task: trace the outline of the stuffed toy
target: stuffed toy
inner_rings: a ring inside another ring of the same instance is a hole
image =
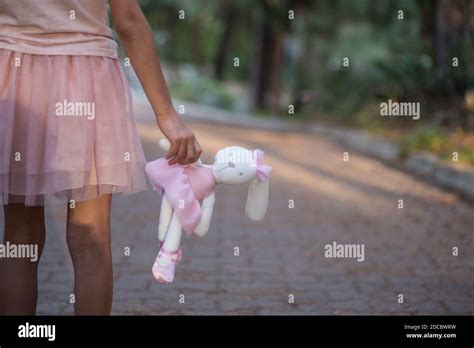
[[[237,146],[231,146],[221,150],[216,154],[214,164],[210,165],[203,165],[200,160],[193,164],[184,166],[177,164],[170,165],[165,157],[146,164],[145,171],[155,191],[161,191],[163,195],[161,205],[158,232],[158,237],[160,250],[152,268],[153,275],[159,282],[168,284],[174,281],[176,262],[181,260],[182,252],[180,244],[183,229],[187,235],[195,234],[203,237],[209,230],[215,199],[214,189],[218,184],[239,185],[249,183],[249,187],[245,211],[246,216],[253,221],[259,221],[264,218],[268,206],[270,166],[263,164],[263,150],[250,150]],[[171,143],[165,138],[160,140],[159,145],[163,150],[168,151]]]

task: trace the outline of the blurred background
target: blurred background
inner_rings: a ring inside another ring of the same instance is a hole
[[[217,150],[235,145],[265,150],[265,163],[271,166],[269,211],[262,222],[250,222],[243,213],[248,187],[219,185],[216,190],[216,203],[209,233],[204,237],[182,238],[183,260],[178,266],[174,284],[157,284],[150,271],[158,252],[157,233],[161,196],[152,190],[128,196],[114,195],[112,213],[114,284],[113,314],[223,314],[230,315],[251,314],[474,314],[473,204],[462,195],[469,191],[474,198],[474,146],[473,129],[474,97],[474,0],[192,0],[144,0],[139,1],[152,27],[174,101],[203,147],[202,163],[211,163]],[[48,239],[40,269],[39,314],[71,314],[74,308],[68,299],[73,289],[73,272],[65,241],[66,207],[49,208]],[[148,162],[164,155],[157,144],[161,136],[151,108],[131,67],[123,63],[134,93],[134,115]],[[367,150],[385,150],[387,141],[397,145],[403,156],[428,150],[447,170],[437,171],[432,163],[421,159],[410,162],[432,176],[428,180],[390,155],[382,160],[356,145],[360,140]],[[421,119],[416,121],[409,117],[380,117],[380,103],[389,100],[421,103]],[[364,262],[349,258],[326,258],[324,248],[334,242],[365,245]],[[456,190],[445,189],[440,183],[452,182]],[[452,152],[459,152],[459,162],[452,162]]]
[[[458,151],[462,162],[474,165],[474,138],[471,133],[474,128],[474,0],[468,0],[261,0],[140,0],[141,5],[153,29],[173,96],[177,98],[262,117],[271,115],[303,122],[319,121],[347,127],[357,127],[400,143],[406,153],[425,149],[446,159],[454,151]],[[404,118],[380,118],[380,103],[387,100],[421,102],[421,121],[411,122]]]

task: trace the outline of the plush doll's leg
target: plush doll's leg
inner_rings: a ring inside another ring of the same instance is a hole
[[[182,229],[176,214],[173,213],[168,231],[165,238],[164,244],[159,252],[152,269],[154,276],[159,282],[166,283],[171,283],[174,279],[175,267],[179,257],[179,246],[181,237]]]
[[[178,250],[180,245],[182,230],[182,228],[177,216],[175,213],[173,213],[169,227],[168,232],[166,235],[165,241],[163,245],[164,249],[169,252],[173,252]]]
[[[160,242],[164,241],[170,224],[171,218],[173,212],[172,208],[167,199],[163,196],[161,205],[159,221],[158,234],[158,238]]]
[[[213,191],[209,196],[204,199],[202,203],[202,214],[201,219],[195,231],[196,235],[200,236],[201,237],[205,235],[208,231],[210,226],[211,219],[213,214],[213,209],[215,201],[215,194]]]

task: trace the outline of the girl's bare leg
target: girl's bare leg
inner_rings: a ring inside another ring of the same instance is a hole
[[[45,240],[44,207],[26,207],[21,204],[10,204],[3,206],[5,219],[4,228],[4,244],[8,242],[12,245],[28,244],[29,245],[37,245],[38,249],[37,260],[33,261],[28,258],[4,258],[0,260],[0,314],[5,315],[33,315],[36,313],[37,297],[37,273],[39,260],[44,246]]]
[[[75,283],[74,287],[75,299],[75,315],[109,315],[112,307],[113,281],[110,226],[110,212],[112,195],[108,194],[93,200],[77,203],[74,209],[68,209],[67,228],[67,243],[72,258],[75,274]]]

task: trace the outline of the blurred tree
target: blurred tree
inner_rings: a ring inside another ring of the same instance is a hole
[[[437,77],[445,79],[445,87],[447,92],[453,97],[457,94],[455,88],[453,79],[449,72],[452,65],[453,53],[453,48],[458,45],[466,30],[468,30],[469,20],[469,12],[466,11],[469,2],[473,0],[434,0],[434,13],[435,31],[433,36],[434,42],[434,59],[436,66]]]
[[[239,81],[239,87],[247,87],[250,103],[255,108],[276,112],[286,108],[287,103],[295,105],[296,111],[314,115],[323,112],[351,119],[365,109],[374,110],[371,106],[379,104],[381,99],[419,100],[427,106],[426,118],[444,108],[451,110],[453,105],[462,106],[461,97],[474,86],[474,0],[245,0],[139,0],[154,30],[161,56],[175,69],[195,70],[180,80],[182,90],[188,94],[201,89],[201,84],[194,84],[205,76],[213,77],[220,82],[210,84],[217,97],[214,99],[208,90],[204,99],[220,104],[237,105],[228,101],[227,81]],[[459,119],[458,111],[448,111],[452,119]],[[452,57],[459,58],[459,67],[453,67]],[[240,67],[234,67],[233,58],[239,58]],[[343,58],[349,59],[349,66],[342,66]],[[294,19],[289,19],[290,9],[295,15]],[[185,13],[185,19],[178,18],[181,13]],[[195,85],[185,88],[188,82]],[[190,82],[188,76],[195,76]]]
[[[450,99],[449,102],[456,111],[449,114],[444,114],[440,121],[447,125],[451,124],[458,125],[465,129],[469,129],[469,124],[468,115],[464,109],[464,96],[467,90],[468,86],[469,73],[465,67],[467,65],[472,65],[472,39],[474,27],[474,0],[434,0],[433,5],[434,9],[433,52],[435,64],[435,75],[438,80],[442,82],[440,91],[446,93]],[[460,76],[457,70],[461,70],[464,74]],[[471,73],[471,83],[473,78]]]
[[[252,65],[251,84],[251,99],[255,107],[262,109],[268,109],[277,112],[280,107],[279,102],[282,89],[281,80],[283,71],[284,57],[284,45],[285,39],[291,28],[290,24],[289,11],[293,11],[302,2],[307,1],[289,0],[260,0],[254,12],[255,26],[255,53]]]
[[[221,20],[224,26],[224,29],[218,42],[218,47],[215,62],[215,75],[217,80],[223,80],[226,68],[226,64],[228,60],[228,55],[231,41],[237,21],[237,17],[239,14],[232,0],[222,0],[220,4],[220,10],[219,8],[220,16]]]

